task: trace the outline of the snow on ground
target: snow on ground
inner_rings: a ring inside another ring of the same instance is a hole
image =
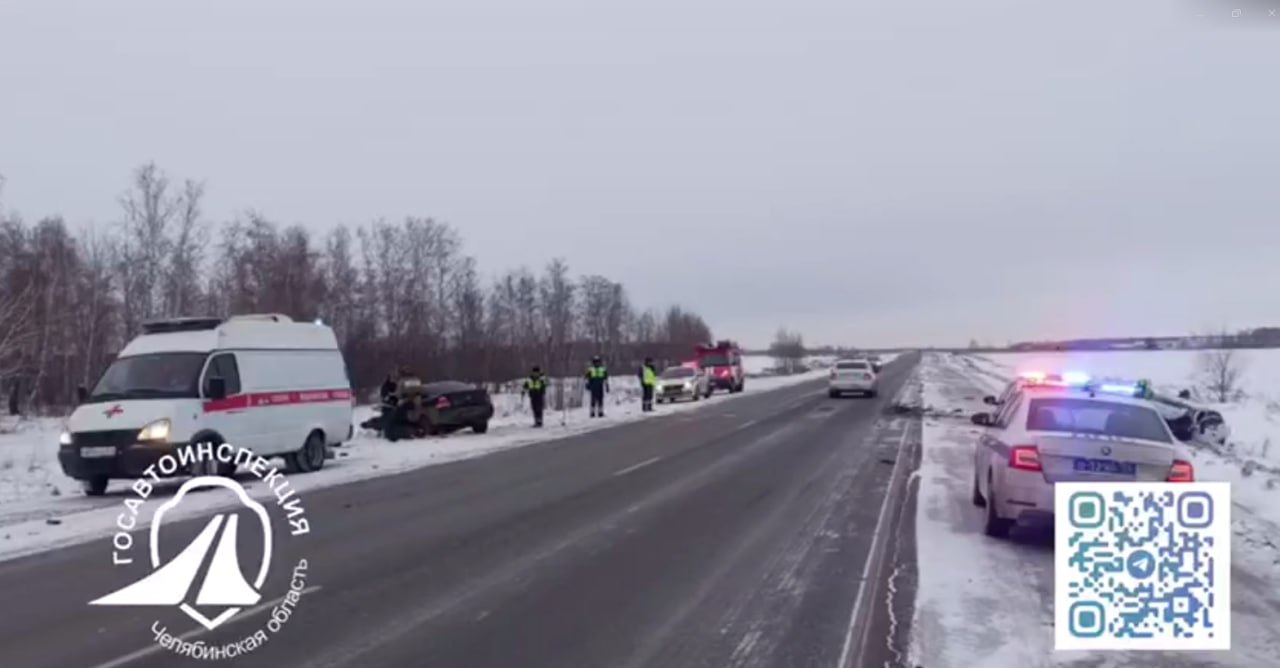
[[[373,412],[368,406],[356,409],[356,438],[340,447],[320,472],[289,476],[290,485],[302,495],[311,490],[477,456],[665,414],[694,410],[703,406],[823,377],[822,371],[792,376],[749,379],[742,395],[715,394],[710,400],[660,405],[653,414],[639,411],[638,380],[630,376],[611,379],[612,391],[606,399],[606,418],[591,420],[586,407],[547,413],[542,430],[531,429],[532,418],[519,394],[494,394],[495,414],[485,435],[462,431],[447,436],[390,443],[358,427]],[[109,536],[124,499],[131,497],[129,480],[112,481],[105,498],[84,497],[77,482],[64,476],[56,459],[57,441],[62,419],[43,419],[0,423],[0,560]],[[167,516],[173,519],[196,516],[229,501],[214,494],[201,499],[194,496]],[[237,476],[251,496],[264,499],[272,492],[251,473],[243,472]],[[182,479],[164,482],[162,500],[176,491]],[[139,518],[150,518],[150,501]]]
[[[1195,369],[1184,351],[1140,352],[1082,355],[1000,355],[978,356],[927,353],[911,384],[924,418],[917,524],[919,580],[910,664],[933,668],[1036,668],[1047,666],[1179,668],[1183,666],[1280,666],[1280,532],[1274,516],[1280,506],[1280,485],[1270,490],[1262,472],[1243,477],[1244,457],[1201,451],[1196,454],[1197,475],[1202,479],[1233,481],[1233,651],[1207,654],[1054,652],[1053,647],[1053,536],[1019,531],[1009,540],[988,539],[982,532],[982,512],[971,504],[973,442],[979,430],[967,421],[972,413],[986,410],[981,398],[1001,388],[1010,376],[1021,370],[1081,370],[1101,374],[1150,378],[1158,389],[1180,389]],[[1257,354],[1258,375],[1244,378],[1251,399],[1225,413],[1233,431],[1243,439],[1265,438],[1265,418],[1247,419],[1250,411],[1268,405],[1252,398],[1266,396],[1276,376],[1264,370],[1280,366],[1280,353]],[[1271,440],[1280,442],[1280,427],[1271,428]],[[1237,444],[1237,453],[1250,449],[1248,442]]]
[[[745,355],[742,360],[745,373],[749,376],[765,376],[773,374],[779,366],[778,360],[767,355]],[[812,355],[804,358],[803,362],[808,368],[816,370],[829,368],[836,360],[838,356],[830,355]],[[879,355],[881,364],[887,364],[897,357],[900,353],[885,353]]]

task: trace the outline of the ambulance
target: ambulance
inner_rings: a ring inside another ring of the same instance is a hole
[[[330,448],[352,438],[353,393],[344,360],[333,329],[318,322],[297,322],[281,314],[249,314],[224,318],[180,318],[147,322],[142,333],[122,350],[92,389],[79,388],[79,401],[60,436],[58,458],[65,474],[80,481],[87,495],[103,495],[111,479],[136,479],[164,456],[194,443],[228,444],[267,458],[281,457],[292,472],[319,471],[331,455]],[[203,460],[170,475],[234,475],[236,464]]]

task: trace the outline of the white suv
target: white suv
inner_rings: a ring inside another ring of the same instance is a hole
[[[830,372],[828,393],[830,397],[835,398],[847,393],[855,392],[874,398],[878,393],[878,375],[870,362],[863,359],[843,359],[836,361]]]
[[[1172,434],[1168,425],[1148,400],[1139,397],[1138,388],[1124,385],[1034,381],[1017,383],[995,413],[975,413],[972,422],[985,428],[975,445],[972,500],[975,505],[985,509],[985,533],[995,537],[1006,536],[1015,524],[1053,524],[1055,482],[1194,482],[1190,453]]]

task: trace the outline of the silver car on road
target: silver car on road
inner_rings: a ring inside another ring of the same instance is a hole
[[[875,397],[878,393],[878,373],[869,360],[863,359],[842,359],[836,361],[830,372],[828,387],[828,393],[830,397],[835,398],[847,393],[857,393],[866,396]]]
[[[710,380],[704,369],[687,365],[668,368],[664,370],[657,380],[655,392],[655,397],[658,403],[671,402],[681,399],[688,399],[694,401],[711,396]]]

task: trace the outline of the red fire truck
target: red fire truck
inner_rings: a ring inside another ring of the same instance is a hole
[[[707,374],[711,391],[718,389],[727,390],[731,393],[741,392],[744,388],[745,375],[740,348],[733,341],[721,340],[714,344],[699,345],[696,349],[697,363]]]

